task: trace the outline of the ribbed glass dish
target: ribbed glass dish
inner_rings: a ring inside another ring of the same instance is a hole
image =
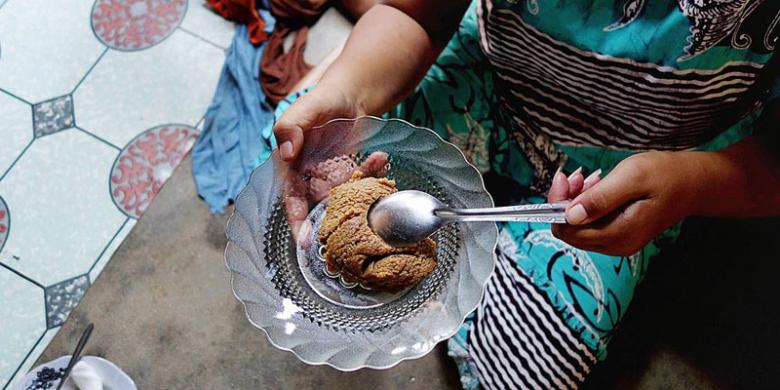
[[[362,117],[357,119],[338,119],[308,133],[301,156],[303,160],[293,166],[283,162],[275,154],[253,172],[249,182],[236,199],[234,212],[227,224],[228,243],[225,252],[226,265],[230,272],[234,295],[244,304],[248,321],[265,332],[274,346],[291,352],[308,364],[326,364],[340,370],[349,371],[367,367],[379,369],[388,368],[406,359],[418,358],[431,351],[436,344],[454,335],[466,316],[476,308],[482,297],[485,284],[493,269],[497,230],[494,223],[453,224],[442,229],[433,237],[437,243],[437,265],[432,274],[416,286],[388,299],[373,300],[371,295],[380,293],[345,286],[324,274],[322,265],[297,257],[301,251],[292,238],[283,200],[284,176],[296,167],[342,155],[349,155],[358,161],[376,150],[389,154],[388,178],[396,180],[399,189],[416,189],[428,192],[453,207],[492,207],[493,203],[476,168],[470,165],[459,150],[430,130],[414,126],[404,121]],[[373,302],[365,305],[339,304],[313,288],[315,284],[329,289],[329,293],[348,302]]]

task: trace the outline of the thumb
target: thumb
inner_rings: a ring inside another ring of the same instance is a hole
[[[298,155],[303,145],[304,137],[304,132],[317,124],[325,108],[320,104],[318,99],[313,95],[314,91],[304,95],[292,104],[281,116],[276,122],[273,128],[281,158],[286,161],[293,161]]]
[[[569,183],[565,175],[559,170],[555,174],[550,188],[548,192],[547,201],[553,203],[562,201],[568,199],[569,189]]]
[[[387,173],[386,171],[389,157],[386,152],[377,151],[370,154],[367,158],[361,165],[358,169],[365,174],[370,176],[379,177],[383,176]]]
[[[572,225],[580,225],[592,222],[618,209],[627,203],[642,196],[643,192],[639,183],[633,180],[637,177],[626,169],[622,169],[619,164],[611,173],[575,198],[568,206],[566,212],[566,221]]]

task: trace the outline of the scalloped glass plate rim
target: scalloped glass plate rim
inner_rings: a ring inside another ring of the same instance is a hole
[[[256,323],[250,316],[246,302],[238,294],[235,287],[236,272],[228,264],[227,254],[230,247],[236,245],[228,238],[223,254],[224,264],[230,274],[230,284],[233,295],[242,305],[246,319],[256,328],[261,330],[271,345],[280,350],[290,352],[305,364],[317,366],[328,366],[343,372],[351,372],[366,368],[381,370],[389,369],[404,361],[418,359],[430,353],[440,342],[445,341],[456,335],[467,317],[476,310],[484,296],[488,281],[495,269],[495,259],[491,262],[490,271],[482,281],[478,281],[480,286],[479,298],[476,305],[463,313],[460,324],[443,338],[428,345],[418,353],[402,357],[389,364],[381,365],[364,364],[353,367],[341,367],[327,360],[323,361],[308,360],[292,347],[286,347],[278,344],[264,327]],[[491,194],[486,189],[484,179],[475,166],[468,161],[462,150],[452,143],[444,139],[438,134],[430,129],[412,124],[405,120],[394,118],[387,119],[369,115],[364,115],[353,118],[338,118],[330,120],[320,125],[314,126],[313,129],[320,129],[336,122],[353,122],[363,119],[369,119],[381,122],[398,122],[404,125],[433,135],[435,139],[456,152],[465,164],[477,173],[480,186],[491,204],[495,204]],[[243,193],[250,190],[249,185],[262,166],[269,163],[277,155],[275,150],[269,159],[254,168],[246,184],[236,196],[236,203]],[[229,226],[233,223],[237,213],[235,206],[226,224],[225,232],[227,236]],[[494,254],[498,243],[498,228],[494,225],[496,241],[491,245],[490,252]]]

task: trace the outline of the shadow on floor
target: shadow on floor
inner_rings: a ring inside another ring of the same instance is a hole
[[[686,221],[679,243],[651,262],[651,268],[620,330],[612,341],[607,361],[596,368],[585,384],[585,389],[642,388],[780,388],[780,368],[778,357],[780,346],[780,309],[777,290],[780,273],[780,219],[734,221],[702,219]]]

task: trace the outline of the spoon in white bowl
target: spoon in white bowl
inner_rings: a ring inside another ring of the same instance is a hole
[[[369,211],[368,218],[369,225],[375,233],[390,245],[398,247],[411,245],[431,235],[446,223],[453,222],[476,222],[480,221],[497,222],[533,222],[557,224],[566,223],[565,212],[568,202],[545,204],[531,204],[516,206],[489,208],[467,209],[450,208],[436,198],[425,192],[414,190],[406,190],[394,193],[376,202]]]

